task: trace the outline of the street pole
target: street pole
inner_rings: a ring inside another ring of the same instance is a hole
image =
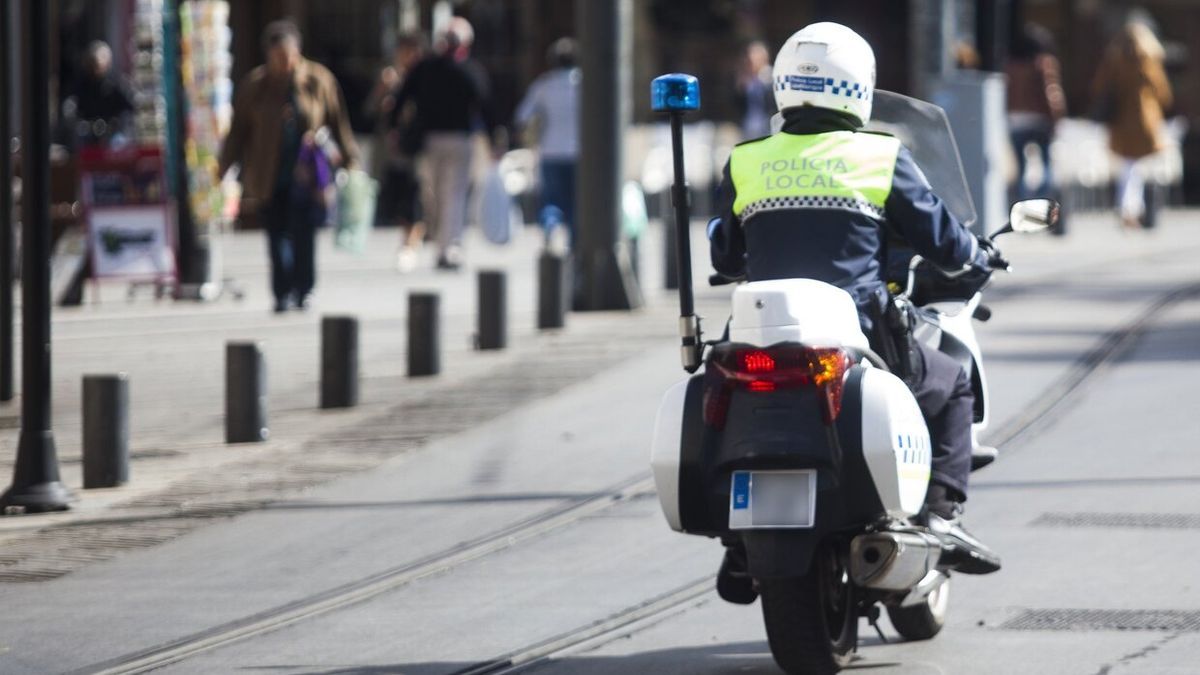
[[[912,94],[918,98],[929,99],[937,90],[937,85],[954,69],[953,56],[956,22],[955,0],[909,0],[910,72]]]
[[[1016,19],[1020,4],[1009,0],[982,0],[977,4],[975,25],[982,70],[994,72],[1003,72],[1007,58],[1012,31],[1020,25]]]
[[[49,3],[42,0],[24,0],[21,13],[23,54],[22,87],[23,178],[22,263],[23,394],[21,404],[22,420],[12,487],[0,497],[0,514],[16,509],[28,513],[67,510],[73,496],[60,480],[53,432],[51,426],[50,254],[49,181],[50,120],[49,101]]]
[[[576,256],[581,285],[576,296],[576,308],[584,310],[634,309],[642,304],[640,288],[633,272],[628,249],[618,242],[622,215],[621,204],[624,132],[628,120],[630,59],[629,55],[631,12],[631,0],[576,0],[575,9],[582,75],[580,134],[580,158],[576,188],[579,245]]]
[[[12,135],[11,112],[13,98],[12,93],[11,62],[12,53],[11,4],[6,0],[0,0],[0,401],[11,401],[14,395],[13,358],[13,281],[12,182]]]

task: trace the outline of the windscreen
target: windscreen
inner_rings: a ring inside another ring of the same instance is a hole
[[[885,132],[895,136],[905,145],[927,178],[933,190],[943,201],[951,213],[965,226],[973,224],[977,217],[975,208],[966,180],[958,150],[947,116],[942,108],[933,104],[885,90],[876,90],[873,103],[872,119],[866,129]]]

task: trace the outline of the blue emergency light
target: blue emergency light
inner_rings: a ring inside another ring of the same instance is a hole
[[[673,73],[660,76],[654,79],[651,86],[651,98],[652,110],[659,112],[677,112],[697,110],[700,108],[700,91],[698,79],[694,76],[681,73]]]

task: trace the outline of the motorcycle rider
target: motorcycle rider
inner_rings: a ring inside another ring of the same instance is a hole
[[[901,240],[944,271],[987,275],[989,252],[945,207],[906,148],[895,137],[861,130],[870,119],[876,74],[874,51],[863,38],[846,26],[825,22],[809,25],[791,36],[776,56],[773,74],[775,100],[784,120],[781,132],[737,145],[725,167],[716,217],[708,224],[712,264],[722,276],[752,281],[811,277],[848,291],[858,306],[862,325],[877,352],[889,298],[883,275],[890,241]],[[953,358],[910,340],[908,382],[926,419],[934,447],[931,480],[921,518],[943,543],[943,560],[953,569],[971,575],[998,571],[1001,558],[964,529],[961,518],[971,464],[973,395],[967,373]],[[731,549],[722,568],[723,581],[738,576],[740,555]]]

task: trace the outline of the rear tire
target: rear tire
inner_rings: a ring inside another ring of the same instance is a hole
[[[824,550],[813,560],[809,573],[802,577],[758,580],[765,626],[771,651],[777,663],[786,673],[824,675],[836,673],[849,663],[857,643],[858,605],[855,590],[841,561],[834,550]]]
[[[929,640],[938,634],[945,624],[949,592],[949,581],[947,580],[931,593],[923,603],[908,607],[895,606],[887,608],[889,619],[898,633],[908,641],[918,641]]]

